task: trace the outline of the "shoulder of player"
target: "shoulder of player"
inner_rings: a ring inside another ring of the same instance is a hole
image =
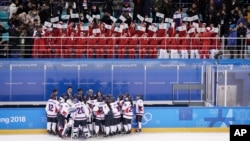
[[[49,103],[57,104],[57,102],[60,103],[56,100],[50,99],[46,102]]]

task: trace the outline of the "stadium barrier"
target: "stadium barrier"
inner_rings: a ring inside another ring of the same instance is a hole
[[[178,102],[184,102],[189,105],[193,102],[205,102],[205,106],[215,105],[222,106],[249,106],[248,96],[250,79],[249,74],[250,63],[248,59],[242,60],[221,59],[218,64],[216,59],[202,60],[198,59],[186,60],[135,60],[100,60],[62,59],[58,60],[52,59],[32,59],[22,60],[10,59],[6,60],[4,59],[0,61],[0,88],[2,91],[0,98],[0,102],[28,102],[47,101],[53,89],[57,88],[59,92],[59,96],[65,92],[68,86],[72,86],[74,94],[78,88],[82,88],[85,92],[89,89],[93,89],[95,93],[99,90],[106,94],[111,94],[116,97],[120,94],[129,93],[133,98],[137,94],[142,94],[145,101],[150,101],[174,104]],[[150,104],[155,104],[151,102]]]
[[[96,58],[99,59],[214,59],[215,55],[220,51],[222,52],[221,58],[225,59],[228,58],[249,58],[250,49],[249,44],[249,38],[223,37],[129,37],[125,36],[119,37],[102,37],[104,36],[90,37],[86,36],[80,37],[76,35],[72,38],[69,36],[52,37],[54,36],[46,35],[48,36],[34,37],[21,36],[17,37],[9,36],[9,41],[3,41],[0,50],[0,58],[67,58],[90,59]],[[237,40],[242,42],[241,45],[228,45],[229,41],[237,44]],[[7,38],[4,35],[3,38]]]
[[[229,126],[233,124],[250,124],[250,112],[249,107],[176,107],[172,108],[160,107],[146,107],[142,122],[142,131],[145,132],[229,132]],[[36,133],[34,134],[42,133],[46,133],[46,123],[45,108],[0,108],[1,115],[0,116],[0,134],[29,134]],[[136,127],[135,118],[133,118],[132,123],[133,127]]]

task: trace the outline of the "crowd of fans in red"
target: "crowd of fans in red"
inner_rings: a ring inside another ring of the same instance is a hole
[[[0,27],[1,34],[5,32],[9,32],[10,37],[9,42],[2,42],[0,57],[51,58],[158,58],[161,51],[166,51],[168,58],[210,58],[221,48],[221,40],[217,37],[229,35],[231,31],[238,31],[238,29],[245,29],[238,37],[245,37],[248,24],[247,18],[248,10],[244,2],[233,0],[185,0],[191,4],[184,3],[180,3],[170,0],[124,0],[119,3],[115,0],[107,0],[103,1],[95,0],[51,0],[47,1],[27,0],[14,0],[10,5],[10,18],[8,22],[9,26],[8,31],[4,27]],[[5,48],[8,43],[8,50]]]

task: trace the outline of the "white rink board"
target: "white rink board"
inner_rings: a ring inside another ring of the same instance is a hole
[[[96,138],[86,139],[81,139],[81,141],[85,140],[94,141],[118,141],[116,140],[123,141],[154,141],[152,140],[161,141],[182,141],[180,140],[191,141],[229,141],[229,133],[140,133],[142,134],[138,134],[124,135],[107,138],[100,137]],[[0,140],[3,141],[63,141],[64,139],[62,139],[57,136],[53,136],[40,134],[41,135],[0,135]],[[71,141],[80,141],[80,139],[74,139]],[[69,138],[64,140],[72,140]]]

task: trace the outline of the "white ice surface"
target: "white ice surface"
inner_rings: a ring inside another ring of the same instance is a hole
[[[142,133],[140,134],[123,135],[107,138],[100,137],[96,138],[92,138],[88,139],[87,140],[92,141],[229,141],[229,133]],[[64,139],[62,139],[57,136],[53,136],[41,134],[39,135],[0,135],[0,141],[61,141]],[[81,140],[79,139],[71,139],[75,141]],[[70,138],[68,138],[64,140],[71,140]],[[86,139],[80,139],[82,140],[86,140]]]

